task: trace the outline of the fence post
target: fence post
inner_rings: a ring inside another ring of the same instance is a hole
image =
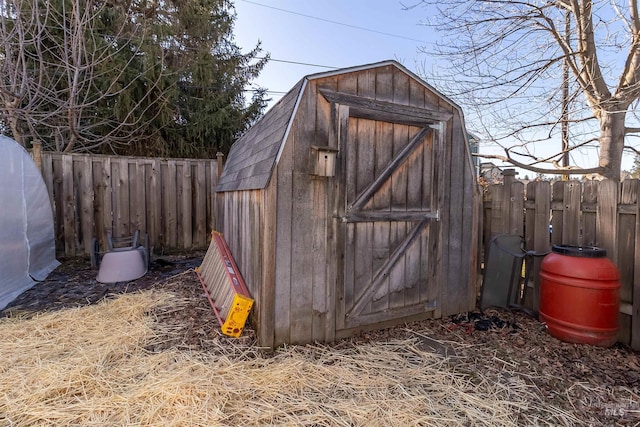
[[[549,251],[550,247],[549,222],[551,199],[551,188],[549,182],[530,182],[527,187],[526,220],[526,226],[525,249],[534,251],[538,254],[543,254]],[[534,256],[532,272],[531,270],[533,285],[530,295],[525,304],[537,314],[539,306],[539,274],[542,258]]]
[[[40,140],[36,139],[34,139],[32,143],[33,151],[33,160],[41,174],[42,172],[42,144]]]
[[[216,156],[217,160],[217,177],[219,181],[220,176],[221,176],[224,164],[224,154],[221,152],[217,152]]]

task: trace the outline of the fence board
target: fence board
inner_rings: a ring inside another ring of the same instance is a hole
[[[194,164],[195,173],[194,174],[194,192],[193,196],[194,210],[193,214],[194,222],[193,226],[194,230],[193,239],[193,247],[204,247],[207,243],[207,234],[206,213],[207,209],[206,184],[206,168],[204,163],[199,162]]]
[[[617,250],[615,242],[618,230],[617,226],[618,222],[617,214],[618,198],[618,184],[614,181],[607,180],[599,182],[598,195],[598,201],[596,219],[596,245],[603,248],[607,251],[608,256],[615,264],[617,261]]]
[[[158,158],[147,162],[146,173],[147,179],[145,191],[146,191],[147,208],[146,213],[149,226],[148,231],[150,244],[152,248],[161,245],[162,202],[161,183],[161,162]]]
[[[182,170],[180,187],[181,189],[180,193],[179,210],[181,219],[178,223],[182,233],[181,240],[182,238],[181,246],[185,248],[191,248],[193,240],[192,235],[192,186],[191,178],[192,178],[191,164],[187,161],[182,166]]]
[[[78,221],[81,238],[80,242],[83,250],[91,247],[91,242],[95,234],[94,231],[93,209],[94,191],[93,182],[92,163],[89,157],[80,159],[81,164],[79,168],[79,187],[80,209]]]
[[[581,185],[579,181],[569,181],[565,183],[564,192],[564,206],[566,210],[563,219],[563,241],[569,244],[580,245],[580,220],[581,198]]]
[[[553,231],[551,235],[551,244],[560,244],[562,241],[562,237],[564,233],[564,213],[563,198],[566,181],[559,181],[552,184],[551,199],[551,215],[550,219],[551,223],[551,228]]]
[[[145,183],[146,173],[144,162],[140,161],[135,161],[130,164],[129,176],[134,178],[131,183],[135,185],[130,191],[131,196],[130,203],[130,212],[132,216],[132,220],[130,222],[133,231],[139,230],[142,235],[148,234],[148,229],[147,220],[145,212],[147,211],[147,200],[145,196]]]
[[[166,165],[166,171],[163,167],[162,181],[163,211],[164,218],[163,229],[163,234],[165,238],[164,244],[169,247],[177,247],[178,237],[177,211],[178,207],[177,202],[179,189],[177,185],[176,174],[176,160],[169,160]],[[166,191],[171,188],[174,191]]]
[[[99,231],[101,236],[103,239],[100,246],[106,250],[107,246],[106,241],[106,233],[109,231],[113,231],[115,227],[114,222],[113,195],[112,174],[111,159],[104,159],[102,171],[102,184],[104,189],[102,202],[103,204],[103,229]]]
[[[76,247],[75,242],[76,217],[75,212],[75,194],[73,168],[73,157],[65,154],[62,158],[62,206],[65,248],[65,255],[69,256],[75,254]]]
[[[630,339],[632,348],[639,350],[640,348],[640,262],[635,262],[635,260],[640,253],[640,203],[638,203],[638,198],[636,193],[636,204],[635,225],[634,236],[635,240],[634,245],[634,272],[632,296],[631,331],[631,339]],[[636,191],[638,191],[639,185],[636,185]]]

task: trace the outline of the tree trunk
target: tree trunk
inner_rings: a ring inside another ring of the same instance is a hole
[[[13,139],[19,144],[26,148],[26,145],[23,137],[21,131],[20,133],[19,123],[18,119],[10,112],[9,113],[9,122],[12,134]]]
[[[623,150],[625,133],[625,123],[626,109],[619,106],[615,107],[610,110],[602,110],[599,117],[600,125],[600,137],[599,139],[600,145],[599,166],[604,169],[602,175],[609,179],[620,181],[620,176]]]

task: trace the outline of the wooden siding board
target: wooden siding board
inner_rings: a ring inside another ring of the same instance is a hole
[[[310,146],[314,141],[316,122],[316,94],[309,85],[302,98],[294,120],[294,126],[291,131],[293,138],[293,166],[294,172],[293,177],[292,210],[292,225],[291,256],[292,260],[291,275],[291,316],[290,335],[291,343],[306,343],[310,341],[313,335],[313,279],[312,275],[313,265],[316,261],[313,249],[313,221],[315,217],[309,161]]]
[[[275,300],[274,347],[290,342],[291,303],[292,233],[292,220],[294,212],[294,207],[292,202],[293,190],[293,151],[291,141],[287,141],[276,169],[278,183],[276,217],[276,243],[277,259],[275,279]]]
[[[355,95],[357,92],[357,73],[348,73],[337,76],[337,91],[343,93]]]
[[[393,143],[393,124],[382,122],[377,122],[375,132],[375,144],[374,155],[375,159],[374,170],[374,176],[379,177],[383,172],[392,159]],[[374,258],[373,271],[376,272],[390,256],[391,246],[390,236],[391,230],[391,226],[390,222],[379,222],[375,224],[373,240],[374,240]],[[391,198],[392,178],[389,178],[372,198],[373,209],[377,211],[386,211],[391,212]],[[388,277],[381,282],[378,299],[372,302],[372,311],[379,311],[389,309],[390,278]]]
[[[422,201],[421,208],[423,210],[431,210],[434,203],[434,190],[433,183],[435,178],[434,171],[433,162],[438,160],[435,159],[433,145],[434,147],[434,133],[432,130],[427,136],[422,149],[423,156],[422,160],[423,164],[423,170],[421,187],[422,191],[421,200]]]
[[[436,274],[433,251],[436,250],[430,238],[434,226],[433,221],[425,228],[421,240],[421,260],[420,283],[420,300],[423,302],[432,302],[437,300],[438,285],[436,281]],[[433,184],[436,180],[434,162],[438,161],[435,156],[434,147],[435,132],[431,131],[427,136],[423,146],[423,167],[421,205],[421,210],[437,210],[436,202],[435,200],[437,189]]]
[[[420,245],[421,238],[419,237],[413,244],[408,247],[405,253],[405,267],[406,271],[405,275],[404,292],[404,306],[411,306],[420,303],[420,273],[422,261],[421,244]],[[426,233],[424,229],[421,234]]]
[[[458,296],[455,288],[456,284],[452,284],[452,278],[450,277],[452,265],[450,265],[449,254],[451,243],[451,230],[450,220],[454,208],[451,203],[450,197],[451,185],[451,174],[454,173],[451,166],[451,154],[452,136],[450,128],[452,123],[442,122],[440,130],[441,138],[439,142],[439,148],[437,156],[441,167],[437,186],[439,189],[439,200],[437,205],[442,213],[441,219],[438,224],[439,228],[439,246],[438,250],[439,258],[438,262],[440,266],[438,279],[441,284],[440,298],[439,299],[442,312],[442,316],[448,316],[457,312],[458,301],[456,299]]]
[[[451,125],[446,128],[451,138],[447,145],[449,154],[443,160],[449,169],[448,188],[449,203],[450,208],[447,215],[449,230],[448,259],[447,264],[449,270],[447,280],[447,291],[450,301],[448,305],[451,309],[450,313],[454,314],[466,310],[469,292],[469,279],[468,262],[470,253],[468,245],[462,244],[465,238],[464,231],[464,215],[472,213],[473,206],[469,206],[470,209],[464,209],[464,170],[467,158],[465,150],[463,130],[459,116],[454,115]],[[518,215],[522,215],[522,210],[518,210]]]
[[[316,255],[313,265],[312,276],[312,294],[313,307],[312,340],[319,342],[325,342],[333,339],[335,332],[327,332],[331,329],[335,330],[335,322],[329,312],[335,306],[329,301],[335,297],[329,273],[334,271],[329,266],[336,263],[336,253],[332,250],[328,250],[329,246],[333,247],[331,230],[333,218],[331,193],[335,177],[317,177],[311,181],[314,207],[312,221],[313,251]],[[311,82],[309,88],[315,92],[315,122],[314,139],[310,142],[317,146],[327,145],[337,149],[337,141],[332,133],[331,106],[321,97],[317,95],[317,87],[316,82]]]
[[[421,211],[423,202],[422,200],[423,192],[422,188],[424,169],[423,160],[424,148],[426,136],[420,141],[420,146],[411,153],[404,166],[407,170],[407,211]],[[420,300],[420,265],[423,261],[421,257],[421,249],[420,238],[418,241],[408,248],[405,260],[405,265],[407,272],[405,277],[406,281],[405,288],[405,305],[417,304]],[[421,129],[410,129],[410,137]]]
[[[421,162],[424,142],[420,142],[421,146],[412,152],[407,160],[392,177],[392,211],[408,211],[422,209],[422,175],[424,171]],[[392,290],[390,306],[396,308],[410,306],[420,300],[420,269],[421,245],[420,240],[409,247],[392,274],[390,286]],[[397,69],[391,68],[393,91],[392,103],[407,106],[411,106],[411,98],[420,99],[416,93],[412,93],[411,78]],[[394,139],[393,150],[395,156],[412,138],[420,129],[401,124],[394,124]],[[414,227],[416,223],[405,223],[399,222],[391,226],[392,240],[399,242]],[[440,114],[436,111],[413,110],[409,107],[398,107],[410,115],[417,114],[422,115],[423,119],[432,119]]]
[[[262,261],[259,259],[253,259],[252,255],[259,241],[259,235],[254,234],[254,222],[252,205],[253,201],[252,197],[253,191],[243,191],[241,194],[240,214],[238,216],[239,220],[239,239],[240,245],[235,249],[242,261],[242,265],[246,267],[243,271],[249,278],[253,284],[254,267]]]
[[[426,105],[425,100],[425,88],[423,84],[417,81],[410,77],[409,84],[409,102],[410,106],[424,109]]]
[[[313,294],[309,272],[313,271],[314,255],[312,251],[312,225],[310,221],[313,209],[309,191],[309,175],[302,173],[294,173],[293,179],[294,183],[292,197],[293,207],[291,251],[291,276],[290,281],[291,285],[291,315],[290,334],[291,343],[303,343],[308,342],[312,336],[313,311]]]
[[[274,343],[275,313],[276,307],[275,301],[276,295],[275,291],[276,285],[275,281],[276,277],[275,271],[278,260],[276,249],[276,235],[277,231],[276,224],[276,204],[278,184],[276,174],[262,193],[262,202],[259,207],[260,221],[257,225],[261,234],[260,248],[262,261],[260,275],[254,287],[260,287],[258,312],[259,318],[258,338],[260,346],[273,347]]]
[[[392,192],[390,210],[396,212],[407,212],[407,195],[408,179],[406,167],[399,167],[392,176],[391,180]],[[402,290],[405,288],[406,278],[405,257],[398,261],[398,267],[393,269],[390,275],[390,287],[389,308],[398,308],[405,305],[405,294]],[[409,127],[405,125],[393,124],[393,156],[396,156],[408,142],[410,138],[409,133]],[[411,223],[401,221],[390,224],[390,237],[394,247],[402,241],[407,234],[411,227]]]
[[[374,179],[375,153],[375,122],[370,120],[355,119],[355,133],[350,140],[356,153],[356,162],[349,165],[354,167],[355,175],[355,194],[356,200],[362,192]],[[354,270],[353,296],[357,301],[373,278],[375,265],[374,223],[362,223],[353,225],[355,229],[355,246],[352,251],[353,257],[350,261],[355,263]],[[375,93],[375,75],[369,70],[358,75],[357,92],[359,96],[373,97]],[[371,305],[364,311],[371,311]]]
[[[334,332],[345,327],[346,302],[349,297],[347,286],[351,279],[352,269],[352,264],[347,264],[346,260],[348,256],[350,238],[348,233],[352,233],[352,228],[345,223],[334,221],[335,249],[337,261],[335,275],[335,327]],[[334,188],[335,194],[335,217],[344,217],[348,198],[348,157],[347,152],[350,146],[349,139],[350,122],[348,106],[336,105],[332,110],[335,115],[335,133],[338,149],[338,166],[336,184]]]
[[[374,272],[373,268],[374,250],[374,222],[365,222],[354,224],[355,230],[355,241],[354,256],[353,260],[354,264],[354,299],[358,300],[366,290],[368,284],[372,282]],[[371,303],[369,303],[363,313],[371,312]]]
[[[342,240],[343,235],[341,231],[343,226],[338,219],[341,213],[341,206],[344,206],[344,195],[341,178],[344,166],[342,162],[343,157],[341,153],[338,133],[340,125],[339,120],[338,106],[324,103],[319,99],[319,126],[327,126],[329,146],[338,148],[336,163],[336,176],[328,179],[326,184],[327,198],[326,209],[327,239],[325,245],[326,273],[326,304],[325,339],[328,343],[334,341],[337,327],[336,323],[338,283],[343,261],[344,247]]]
[[[312,329],[311,339],[315,342],[324,342],[326,338],[325,334],[326,330],[325,323],[327,320],[327,288],[326,265],[333,260],[325,258],[328,254],[326,250],[328,225],[326,219],[327,206],[326,183],[324,179],[316,179],[311,181],[313,203],[312,201],[311,222],[311,250],[316,255],[312,257],[311,275],[312,311]]]
[[[376,100],[389,102],[393,101],[393,72],[391,67],[383,67],[376,70],[376,92],[375,96]]]
[[[373,227],[373,236],[372,240],[373,246],[372,254],[373,258],[373,270],[374,275],[382,267],[390,255],[390,242],[389,238],[390,230],[390,224],[387,222],[376,222]],[[390,278],[388,276],[380,282],[379,287],[373,299],[371,308],[373,312],[383,311],[389,309]]]
[[[418,211],[422,209],[423,201],[423,177],[425,172],[423,159],[424,153],[425,137],[419,144],[419,146],[410,154],[405,163],[404,167],[408,170],[407,179],[407,210],[412,211]],[[420,129],[411,129],[410,134],[412,138]]]
[[[276,244],[276,218],[277,174],[265,189],[262,194],[262,202],[258,207],[260,216],[258,226],[261,232],[260,245],[257,249],[260,258],[261,268],[259,272],[259,281],[254,286],[260,289],[257,301],[258,319],[258,345],[265,347],[273,347],[275,333],[275,300],[276,296],[275,281],[275,271],[277,259]]]

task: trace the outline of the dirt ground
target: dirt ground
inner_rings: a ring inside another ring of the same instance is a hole
[[[524,382],[533,386],[547,404],[561,408],[587,425],[640,425],[640,354],[619,343],[609,349],[562,342],[548,335],[543,324],[522,313],[503,310],[489,310],[483,313],[476,312],[440,319],[417,322],[379,331],[365,333],[331,344],[335,347],[353,346],[365,342],[418,335],[424,338],[424,345],[448,359],[450,363],[472,376],[474,371],[478,371],[507,387],[518,382]],[[184,331],[179,339],[171,338],[151,349],[157,351],[167,347],[211,352],[211,336],[219,333],[218,324],[193,270],[202,260],[205,252],[182,255],[169,255],[154,258],[146,275],[140,279],[128,283],[102,284],[94,280],[98,271],[91,269],[87,259],[67,259],[43,282],[26,291],[0,312],[0,317],[93,304],[118,294],[153,288],[165,288],[192,300],[193,304],[184,310],[156,314],[158,321],[176,323]],[[248,345],[256,345],[252,330],[247,326],[241,340]],[[260,349],[266,355],[270,350]]]

